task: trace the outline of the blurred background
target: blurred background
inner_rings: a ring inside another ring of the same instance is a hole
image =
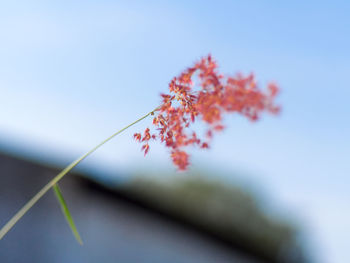
[[[147,158],[140,151],[140,145],[132,140],[132,134],[151,124],[151,119],[145,120],[107,144],[76,168],[80,175],[65,178],[62,183],[63,193],[66,185],[67,199],[85,244],[80,248],[71,236],[52,194],[48,194],[0,243],[1,262],[45,262],[53,258],[60,262],[114,262],[119,255],[121,262],[217,262],[219,257],[224,262],[310,262],[333,263],[350,261],[347,236],[350,232],[349,153],[350,115],[348,78],[350,73],[350,25],[348,1],[240,1],[73,1],[0,1],[0,149],[1,153],[0,220],[1,226],[62,167],[66,165],[108,136],[151,110],[160,103],[159,93],[166,92],[169,80],[201,57],[211,53],[224,73],[255,73],[261,87],[274,80],[283,89],[277,101],[284,107],[279,117],[263,116],[262,120],[254,124],[238,116],[229,116],[224,120],[228,128],[214,140],[209,151],[192,150],[189,174],[177,174],[165,147],[154,142]]]

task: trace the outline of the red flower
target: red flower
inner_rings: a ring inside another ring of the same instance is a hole
[[[189,157],[187,153],[183,151],[176,150],[171,153],[171,155],[173,162],[179,169],[180,170],[185,170],[189,164],[188,160],[188,156]]]
[[[274,99],[277,94],[279,89],[277,85],[273,83],[268,84],[268,93],[263,93],[258,87],[252,74],[245,77],[239,74],[235,77],[230,76],[225,77],[217,72],[217,65],[210,55],[197,62],[193,67],[187,69],[177,77],[174,77],[169,84],[169,88],[170,94],[161,94],[162,100],[161,106],[157,109],[157,113],[153,120],[153,125],[157,126],[158,135],[150,133],[150,128],[146,129],[143,136],[139,133],[134,134],[134,138],[145,143],[142,148],[146,155],[149,150],[149,140],[159,138],[165,145],[171,149],[171,156],[174,164],[181,170],[185,170],[189,164],[189,156],[182,148],[191,145],[197,145],[201,148],[209,148],[209,142],[205,141],[197,136],[196,132],[191,130],[191,124],[200,118],[208,126],[206,134],[209,140],[212,138],[214,133],[223,130],[222,118],[225,113],[238,113],[253,121],[257,121],[264,110],[274,114],[279,113],[279,107],[274,104]],[[199,79],[199,87],[194,86],[193,78]]]
[[[137,141],[141,141],[141,134],[139,133],[135,133],[134,135],[134,139]]]

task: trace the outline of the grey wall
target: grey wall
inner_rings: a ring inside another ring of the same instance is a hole
[[[61,184],[63,192],[70,207],[84,242],[83,246],[78,245],[60,212],[58,205],[52,192],[49,193],[23,218],[19,222],[0,243],[0,263],[9,263],[72,262],[76,263],[83,262],[142,262],[146,263],[167,262],[173,263],[208,262],[256,262],[232,248],[231,249],[204,237],[186,227],[160,217],[142,208],[94,190],[84,184],[84,180],[74,176],[68,176]],[[0,155],[0,222],[1,226],[53,176],[57,171],[53,169],[3,155]]]

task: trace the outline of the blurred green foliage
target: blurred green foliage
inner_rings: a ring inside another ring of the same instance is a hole
[[[176,217],[221,239],[271,262],[306,262],[305,256],[298,240],[299,231],[296,225],[271,215],[264,207],[258,196],[236,185],[211,179],[205,176],[187,174],[183,176],[136,176],[124,186],[125,191],[146,203],[166,213]]]

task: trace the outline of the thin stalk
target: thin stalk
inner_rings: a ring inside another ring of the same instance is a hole
[[[142,117],[130,124],[113,134],[94,147],[89,151],[76,160],[74,161],[65,168],[49,182],[34,196],[9,220],[0,230],[0,241],[8,232],[27,212],[37,203],[39,199],[47,193],[49,189],[53,187],[57,183],[69,172],[83,160],[103,145],[112,139],[119,134],[147,117],[152,114],[160,108],[157,107],[156,109],[148,113]]]

